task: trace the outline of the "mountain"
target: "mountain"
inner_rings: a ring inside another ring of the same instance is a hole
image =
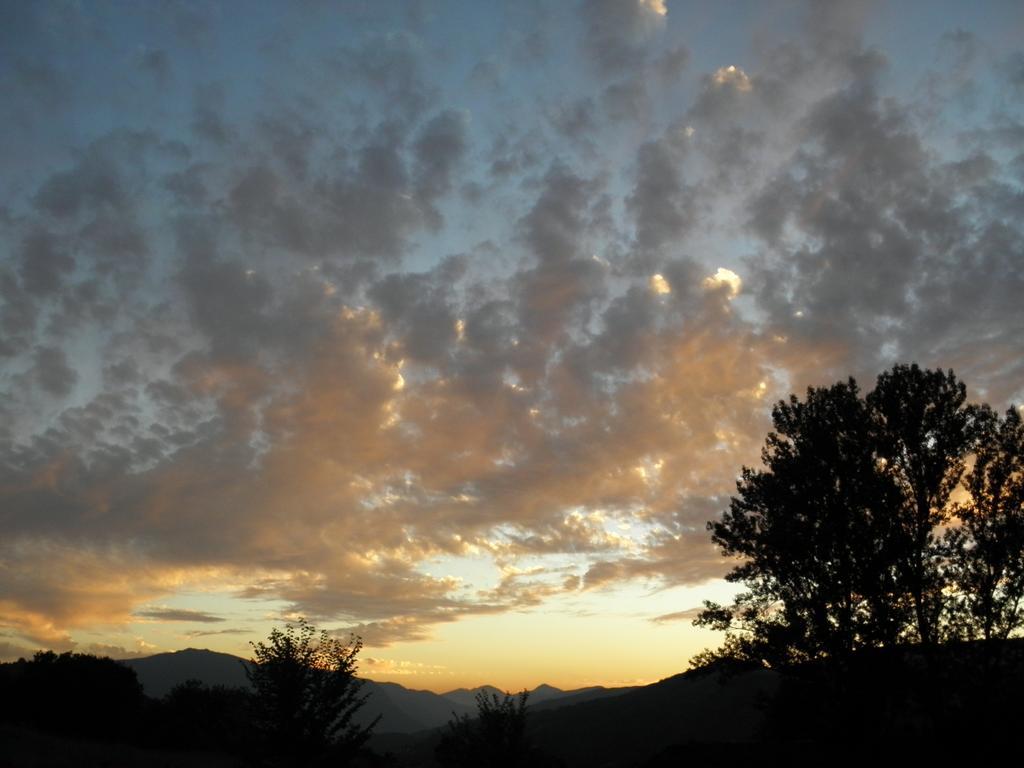
[[[371,681],[367,680],[363,690],[370,694],[366,706],[360,711],[358,719],[368,722],[379,714],[382,718],[376,729],[376,733],[413,733],[443,726],[455,716],[476,713],[475,703],[471,706],[461,704],[429,691],[408,689],[396,683]]]
[[[148,657],[121,660],[121,663],[133,669],[148,696],[160,699],[173,688],[189,679],[196,679],[210,686],[250,687],[245,671],[248,661],[232,655],[206,650],[188,648],[180,651],[156,654]]]
[[[482,692],[489,696],[494,695],[503,696],[505,692],[493,686],[485,685],[470,689],[461,688],[441,694],[442,697],[460,706],[476,710],[476,696]]]
[[[541,702],[527,716],[527,737],[531,743],[569,768],[588,768],[592,766],[638,766],[658,759],[657,766],[687,763],[677,745],[707,744],[717,749],[724,745],[748,745],[756,740],[765,717],[762,703],[778,689],[778,674],[765,670],[754,670],[723,677],[715,673],[683,673],[648,686],[625,689],[586,689],[572,695]],[[422,768],[434,765],[434,749],[440,738],[439,732],[381,738],[372,745],[381,751],[391,751],[403,766]],[[663,762],[670,757],[678,759],[676,763]],[[719,765],[705,760],[701,765]]]
[[[379,715],[381,719],[376,729],[377,733],[398,733],[409,734],[443,726],[454,717],[476,713],[476,696],[479,692],[504,695],[498,688],[491,686],[453,690],[441,695],[428,691],[408,689],[396,683],[365,680],[363,691],[369,695],[367,703],[357,715],[356,720],[365,726]],[[189,679],[196,679],[206,684],[249,688],[245,671],[248,661],[233,655],[191,648],[181,651],[157,654],[149,657],[127,659],[120,662],[134,669],[147,695],[156,698],[163,697],[175,686]],[[541,685],[528,693],[531,709],[548,709],[563,701],[574,703],[626,690],[595,687],[566,691],[547,685]]]
[[[442,726],[454,716],[475,713],[476,707],[471,696],[469,704],[442,697],[430,691],[410,690],[398,684],[365,680],[363,692],[368,694],[367,704],[357,713],[356,720],[364,726],[380,716],[377,733],[412,733]],[[150,657],[127,659],[120,662],[134,670],[147,695],[160,699],[174,687],[190,679],[196,679],[208,685],[249,688],[245,671],[248,661],[232,655],[199,649],[187,649],[181,651],[157,654]]]
[[[529,692],[528,704],[532,706],[543,703],[560,700],[575,695],[584,693],[595,690],[597,687],[584,688],[567,691],[546,684],[542,684]]]
[[[375,730],[377,734],[412,734],[444,726],[453,717],[476,714],[476,695],[480,692],[502,696],[504,692],[493,686],[453,690],[441,695],[428,691],[408,689],[396,683],[364,680],[363,692],[368,694],[367,704],[356,714],[356,721],[365,726],[379,716],[380,720]],[[128,659],[121,662],[134,670],[147,695],[160,699],[174,687],[190,679],[196,679],[208,685],[249,688],[245,670],[249,662],[233,655],[198,649],[187,649],[181,651],[157,654],[149,657]],[[529,692],[530,711],[546,711],[564,704],[573,704],[617,694],[632,689],[610,689],[595,687],[566,691],[547,685],[541,685]]]
[[[531,710],[561,706],[563,702],[578,702],[623,692],[632,688],[620,688],[612,689],[596,686],[568,690],[564,690],[546,684],[542,684],[528,692],[528,705]],[[470,689],[462,688],[443,693],[442,697],[475,713],[476,707],[476,696],[482,692],[489,696],[494,695],[502,697],[507,693],[493,686],[486,685]]]
[[[569,691],[558,691],[558,695],[548,696],[540,696],[536,702],[531,695],[530,704],[530,712],[536,712],[549,710],[577,704],[602,698],[616,696],[636,690],[638,686],[615,688],[607,688],[599,686],[595,686]]]

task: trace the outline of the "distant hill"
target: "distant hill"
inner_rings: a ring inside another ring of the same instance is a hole
[[[245,671],[248,661],[232,655],[205,650],[187,649],[181,651],[157,654],[149,657],[122,660],[122,663],[134,669],[147,695],[160,699],[174,687],[190,679],[196,679],[208,685],[248,688],[249,684]],[[412,733],[443,725],[451,718],[454,712],[459,715],[475,710],[475,705],[468,707],[442,697],[432,692],[411,690],[397,684],[366,680],[363,691],[369,695],[367,703],[356,716],[357,721],[366,726],[379,715],[378,732]]]
[[[528,739],[544,752],[562,760],[568,768],[588,768],[592,766],[635,766],[671,753],[677,745],[700,742],[719,745],[755,742],[765,717],[762,703],[776,691],[779,681],[778,674],[766,670],[744,671],[726,679],[714,673],[683,673],[648,686],[625,689],[587,689],[559,699],[540,702],[527,718]],[[383,737],[371,743],[376,749],[393,752],[404,767],[423,768],[434,765],[434,749],[440,737],[440,731],[399,737]]]
[[[210,686],[217,685],[248,688],[249,684],[245,672],[248,662],[240,657],[214,651],[188,648],[180,651],[157,654],[149,657],[126,659],[120,662],[134,670],[147,695],[156,698],[161,698],[173,688],[189,679],[196,679]]]
[[[632,690],[632,688],[606,688],[599,686],[594,686],[577,689],[564,690],[544,683],[528,691],[528,705],[531,710],[561,706],[566,703],[573,703]],[[476,697],[481,691],[489,695],[504,696],[506,692],[493,686],[486,685],[471,689],[461,688],[441,694],[447,700],[470,709],[475,712],[476,708]],[[514,695],[519,692],[510,692]]]
[[[573,705],[602,698],[616,696],[636,690],[639,686],[634,686],[618,688],[608,688],[595,686],[571,691],[560,691],[558,696],[540,697],[535,701],[531,695],[530,704],[530,712],[539,712]]]
[[[570,690],[566,691],[546,684],[542,684],[529,692],[528,705],[535,706],[544,703],[559,701],[572,697],[591,694],[597,692],[602,692],[610,690],[599,686],[594,686]]]
[[[368,723],[380,713],[381,719],[376,729],[376,733],[413,733],[443,726],[454,716],[476,712],[475,706],[469,707],[450,700],[430,691],[408,689],[396,683],[371,681],[367,680],[363,690],[370,694],[366,706],[359,712],[359,719]]]
[[[484,692],[489,696],[495,694],[501,696],[505,692],[491,685],[485,685],[470,689],[461,688],[441,694],[442,697],[458,705],[471,709],[475,711],[476,707],[476,697],[480,692]]]
[[[778,675],[766,669],[740,673],[730,678],[723,678],[716,674],[683,673],[647,686],[534,713],[528,722],[530,737],[538,747],[565,760],[569,766],[628,765],[639,764],[661,753],[672,745],[690,742],[730,743],[753,741],[764,719],[762,702],[776,691],[779,683]]]
[[[444,726],[454,716],[476,713],[476,694],[481,691],[503,695],[502,691],[492,686],[455,690],[441,695],[428,691],[408,689],[397,683],[366,680],[363,691],[369,695],[367,703],[355,717],[364,726],[380,715],[376,730],[378,734],[411,734]],[[134,670],[147,695],[159,699],[174,687],[190,679],[196,679],[208,685],[249,688],[245,670],[249,662],[233,655],[198,649],[187,649],[181,651],[157,654],[149,657],[128,659],[121,662]],[[532,709],[550,708],[562,701],[578,701],[612,693],[616,689],[592,688],[566,691],[547,685],[542,685],[530,692],[529,703]]]

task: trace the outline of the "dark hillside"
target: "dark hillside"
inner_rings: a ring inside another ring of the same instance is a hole
[[[134,670],[147,696],[160,699],[176,686],[190,679],[198,680],[209,686],[249,688],[245,670],[249,662],[233,655],[206,650],[188,648],[181,651],[157,654],[148,657],[122,660],[122,664]]]
[[[684,673],[648,686],[620,691],[613,689],[589,690],[556,702],[545,702],[529,710],[527,721],[528,740],[543,753],[563,762],[569,768],[599,766],[626,766],[639,765],[663,752],[672,745],[690,741],[749,742],[756,740],[765,717],[762,705],[778,688],[778,675],[765,670],[742,672],[726,679],[715,673]],[[386,737],[371,741],[376,750],[393,752],[404,766],[419,768],[436,765],[434,752],[443,730],[398,738]]]
[[[740,673],[725,680],[716,674],[683,673],[651,685],[618,695],[533,714],[529,730],[533,742],[545,752],[562,758],[570,766],[610,766],[639,764],[661,752],[671,745],[693,741],[718,742],[748,742],[756,739],[765,716],[763,705],[778,688],[778,675],[765,669]]]
[[[578,704],[598,699],[616,696],[639,689],[637,686],[633,686],[618,688],[607,688],[598,686],[568,692],[557,698],[549,698],[536,701],[531,697],[528,708],[530,712],[540,712]]]

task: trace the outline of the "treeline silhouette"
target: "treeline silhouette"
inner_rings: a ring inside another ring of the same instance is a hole
[[[112,659],[83,653],[40,651],[31,658],[0,665],[0,722],[61,736],[93,741],[116,742],[151,749],[215,751],[242,756],[257,736],[248,716],[252,696],[247,690],[205,685],[197,680],[185,681],[160,700],[145,696],[134,670]]]
[[[357,637],[344,643],[302,621],[271,632],[266,642],[253,643],[254,658],[245,669],[252,688],[209,685],[193,678],[177,685],[161,698],[146,697],[133,669],[112,659],[83,653],[39,651],[31,658],[0,664],[0,754],[5,751],[4,742],[20,734],[3,730],[2,725],[37,733],[68,739],[65,754],[55,760],[49,751],[42,761],[47,764],[74,766],[89,764],[74,740],[132,746],[144,751],[133,760],[114,751],[91,762],[98,764],[148,764],[154,759],[166,765],[168,753],[188,754],[185,764],[251,766],[255,768],[306,768],[331,767],[381,768],[400,764],[391,754],[379,755],[365,745],[378,721],[359,726],[352,718],[367,702],[360,692],[363,682],[355,677],[356,657],[362,646]],[[516,698],[479,695],[477,717],[453,717],[436,750],[435,763],[446,767],[501,768],[561,765],[530,745],[525,733],[526,693]],[[20,762],[0,763],[38,765],[41,757],[29,754]],[[212,762],[194,756],[204,752]]]
[[[76,653],[57,654],[51,651],[40,651],[30,660],[22,659],[14,663],[0,664],[0,718],[3,722],[21,724],[68,736],[112,740],[133,739],[146,719],[146,709],[151,703],[145,697],[134,671],[111,659]]]
[[[127,745],[162,753],[200,752],[218,756],[217,765],[258,766],[262,768],[312,768],[323,765],[371,768],[392,763],[362,747],[371,730],[353,725],[350,720],[363,701],[355,696],[362,682],[354,677],[357,644],[345,644],[322,635],[318,644],[313,628],[303,621],[298,628],[274,629],[267,643],[254,643],[258,665],[252,666],[252,689],[208,685],[198,680],[186,680],[158,699],[146,697],[133,669],[109,658],[82,653],[39,651],[31,658],[0,664],[0,724],[66,738]],[[71,753],[63,763],[70,766],[83,763]]]
[[[466,715],[452,718],[434,750],[435,761],[445,768],[564,768],[564,763],[532,744],[527,734],[527,702],[530,695],[525,690],[515,696],[508,693],[502,695],[481,691],[476,694],[477,713],[475,718]]]
[[[380,755],[365,746],[377,721],[366,727],[355,724],[352,717],[367,701],[358,693],[363,682],[355,677],[355,661],[361,645],[356,637],[344,644],[303,621],[272,632],[266,642],[253,643],[255,657],[247,670],[252,689],[206,684],[193,678],[177,685],[161,698],[146,697],[133,669],[112,659],[83,653],[40,651],[30,658],[0,665],[0,724],[65,738],[136,747],[147,751],[130,765],[158,758],[165,765],[167,753],[205,753],[222,759],[209,763],[193,757],[200,764],[249,766],[263,768],[315,768],[319,766],[377,768],[400,764],[391,754]],[[454,716],[434,753],[437,764],[450,767],[497,768],[562,765],[530,745],[525,733],[526,695],[497,697],[480,693],[476,718]],[[87,762],[69,741],[68,752],[57,765],[78,766]],[[38,757],[29,755],[26,764],[38,765]],[[105,756],[96,764],[110,764]]]

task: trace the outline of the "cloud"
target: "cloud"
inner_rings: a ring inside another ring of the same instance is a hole
[[[382,35],[368,39],[360,47],[348,47],[339,52],[332,63],[335,71],[342,77],[359,79],[367,84],[374,95],[388,105],[390,113],[406,122],[410,122],[422,114],[436,97],[436,87],[423,78],[424,68],[423,64],[424,48],[420,39],[412,32],[402,31]]]
[[[28,235],[22,244],[20,268],[19,272],[22,285],[28,293],[36,295],[55,293],[60,287],[65,275],[74,270],[75,260],[60,248],[54,237],[45,231],[37,230]]]
[[[7,576],[4,580],[3,596],[0,600],[0,621],[20,636],[42,647],[65,651],[76,646],[68,630],[89,626],[127,623],[134,604],[150,600],[180,581],[177,576],[147,562],[137,554],[112,546],[103,549],[38,537],[11,536],[0,550],[0,562],[4,563]],[[18,511],[24,511],[25,505],[8,495],[7,504],[17,504]]]
[[[664,623],[680,621],[692,621],[697,618],[699,614],[703,611],[702,607],[688,609],[681,611],[656,616],[649,619],[652,623]]]
[[[197,138],[219,145],[224,145],[233,139],[233,130],[224,117],[226,95],[224,87],[216,82],[198,87],[194,95],[193,114],[191,128]]]
[[[136,611],[133,615],[146,619],[167,622],[212,623],[223,622],[224,618],[200,611],[165,608],[156,608],[142,611]]]
[[[361,666],[364,673],[371,678],[376,675],[398,676],[415,675],[440,675],[448,673],[448,666],[403,660],[387,659],[371,657],[367,657],[361,660]]]
[[[587,98],[568,104],[560,104],[553,106],[549,113],[549,119],[557,131],[570,138],[578,141],[584,139],[595,131],[597,126],[595,112],[595,106],[592,99]]]
[[[107,657],[119,660],[134,658],[144,658],[158,652],[156,647],[140,639],[137,643],[138,648],[128,649],[122,646],[98,643],[93,643],[75,648],[75,652]]]
[[[424,621],[411,617],[403,617],[379,622],[369,622],[348,626],[332,633],[339,637],[358,636],[368,648],[385,648],[396,643],[421,641],[430,638],[430,628],[433,624],[446,621],[444,617],[432,617],[433,620]]]
[[[79,152],[74,165],[70,170],[54,173],[44,182],[35,194],[33,202],[39,210],[59,219],[66,219],[82,213],[102,210],[123,211],[130,205],[132,173],[125,171],[133,162],[140,162],[145,153],[153,148],[154,134],[143,131],[119,131],[93,142],[84,150]]]
[[[15,661],[21,658],[30,659],[37,649],[6,641],[0,641],[0,661],[8,662]]]
[[[0,270],[0,295],[4,300],[0,310],[0,323],[3,329],[3,335],[0,339],[0,356],[11,357],[29,346],[32,333],[35,329],[38,318],[38,308],[35,301],[21,287],[17,278],[9,270]]]
[[[635,187],[626,202],[635,219],[637,247],[642,251],[656,251],[668,243],[679,241],[696,219],[696,191],[684,183],[681,167],[686,149],[667,136],[659,140],[645,143],[637,150],[637,165]]]
[[[592,63],[602,73],[616,73],[636,68],[643,63],[647,53],[646,44],[664,21],[667,14],[665,3],[660,0],[587,0],[582,7],[586,26],[584,45]]]
[[[129,59],[146,86],[108,94],[110,64],[77,59],[72,25],[50,33],[67,43],[43,67],[32,57],[1,76],[53,131],[29,132],[48,149],[3,184],[0,229],[0,620],[19,644],[74,645],[83,632],[119,628],[142,617],[154,621],[212,621],[210,613],[155,607],[201,583],[237,599],[259,600],[363,633],[368,645],[389,645],[431,638],[434,625],[541,604],[579,589],[606,590],[634,580],[661,587],[721,576],[725,568],[703,529],[728,503],[739,467],[756,464],[774,398],[854,373],[864,384],[897,359],[952,367],[993,403],[1022,395],[1021,116],[1009,88],[995,105],[958,116],[958,88],[987,106],[984,40],[949,34],[923,67],[962,67],[962,79],[909,92],[897,56],[864,46],[870,10],[858,4],[809,4],[781,39],[759,28],[757,47],[734,59],[744,66],[700,58],[659,3],[593,1],[563,12],[513,13],[463,61],[432,36],[431,27],[382,8],[352,22],[351,33],[211,63],[200,78],[182,58],[207,49],[224,20],[153,12],[178,32]],[[435,566],[468,558],[488,563],[479,580],[443,575]],[[1014,82],[1016,58],[1008,52],[992,59],[1002,83]],[[68,122],[98,100],[90,123]]]
[[[657,16],[663,17],[667,15],[667,8],[664,0],[640,0],[639,5],[647,11]]]
[[[139,51],[137,58],[138,66],[152,76],[158,87],[166,87],[172,75],[170,57],[167,51],[162,49],[150,49],[144,48]]]
[[[450,191],[456,167],[464,157],[468,148],[468,140],[464,114],[450,109],[435,116],[422,128],[414,142],[413,149],[416,160],[414,173],[415,179],[414,184],[418,197],[434,219],[434,226],[440,226],[437,213],[430,208],[438,198]]]
[[[647,87],[643,80],[637,77],[619,81],[612,83],[605,88],[602,94],[602,103],[609,118],[613,121],[635,120],[641,123],[646,122],[651,112],[651,104],[648,93]]]
[[[736,273],[727,268],[719,267],[714,274],[704,279],[701,285],[707,290],[712,291],[723,290],[728,298],[735,298],[740,292],[742,285],[742,280]]]
[[[241,626],[243,627],[232,627],[215,630],[196,630],[185,633],[190,638],[219,636],[230,635],[251,636],[254,631],[252,628]]]
[[[65,397],[71,392],[78,378],[76,373],[68,364],[66,356],[62,349],[54,347],[37,347],[34,356],[34,362],[31,372],[32,378],[35,383],[48,393],[56,397]]]
[[[753,88],[750,79],[742,69],[733,65],[729,65],[718,69],[712,74],[710,79],[711,85],[715,88],[729,88],[741,93],[748,92]]]
[[[393,333],[398,334],[402,341],[402,349],[414,360],[425,362],[440,362],[456,340],[456,310],[453,304],[453,287],[466,269],[465,260],[453,256],[429,274],[390,274],[373,285],[369,291],[369,296],[374,299]]]
[[[671,293],[671,287],[668,281],[659,273],[652,275],[649,281],[649,286],[652,292],[659,295],[663,295]]]
[[[660,79],[669,87],[673,86],[680,78],[689,65],[692,57],[689,49],[684,45],[680,44],[664,52],[656,61],[655,68]]]

